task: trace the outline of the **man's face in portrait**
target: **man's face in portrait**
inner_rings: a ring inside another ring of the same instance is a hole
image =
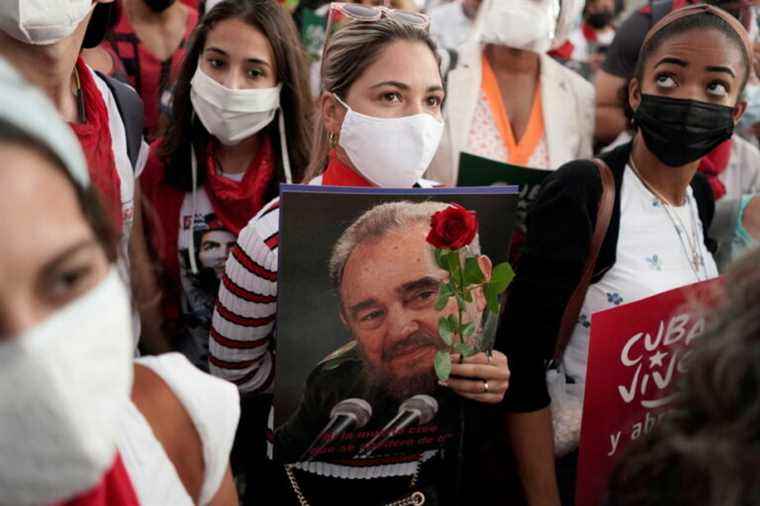
[[[435,304],[440,286],[448,280],[448,273],[436,265],[432,248],[425,240],[430,226],[420,223],[408,227],[404,230],[391,230],[381,237],[367,239],[357,245],[346,262],[340,285],[341,306],[341,319],[350,330],[366,363],[371,382],[398,400],[420,393],[430,392],[435,388],[437,380],[434,370],[434,354],[446,345],[437,331],[439,317],[457,313],[457,305],[452,297],[443,311],[436,311]],[[487,303],[481,289],[476,289],[463,317],[466,322],[474,321],[478,329]],[[480,256],[479,261],[486,278],[490,278],[491,264],[487,257]]]
[[[198,257],[203,266],[214,270],[220,280],[224,272],[225,264],[231,250],[235,243],[235,236],[231,233],[225,230],[213,230],[205,233],[202,238],[200,250]]]

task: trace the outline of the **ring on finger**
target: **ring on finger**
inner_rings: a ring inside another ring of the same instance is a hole
[[[489,387],[488,382],[487,380],[483,380],[482,394],[483,393],[488,393],[489,391]]]

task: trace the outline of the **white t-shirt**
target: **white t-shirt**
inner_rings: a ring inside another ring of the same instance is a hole
[[[214,307],[226,261],[236,240],[236,235],[225,228],[217,218],[205,189],[201,187],[196,190],[194,206],[192,192],[186,194],[180,210],[178,242],[178,250],[182,296],[181,305],[183,320],[189,333],[186,341],[179,344],[180,351],[188,357],[192,363],[203,370],[208,370],[208,341]],[[190,255],[194,256],[198,273],[193,273],[190,261]],[[231,176],[231,179],[243,178],[244,174]],[[189,240],[192,233],[194,241]]]
[[[591,319],[593,313],[718,276],[716,264],[711,254],[705,247],[702,224],[699,218],[697,204],[690,186],[687,190],[687,202],[684,206],[670,208],[672,213],[679,218],[672,221],[660,200],[651,193],[631,169],[627,166],[624,173],[620,193],[621,216],[615,263],[599,282],[590,285],[577,323],[562,360],[567,375],[578,383],[585,383]],[[703,261],[695,273],[687,253],[689,243],[685,234],[689,235]]]
[[[180,402],[192,421],[201,440],[204,464],[204,475],[198,504],[206,505],[213,499],[220,487],[229,463],[229,458],[240,414],[239,397],[236,387],[232,384],[198,371],[181,355],[176,352],[162,355],[137,359],[137,363],[150,369],[164,381]],[[135,405],[130,402],[126,406],[120,422],[121,438],[118,445],[119,451],[140,503],[147,506],[157,505],[188,506],[194,504],[160,441],[156,438],[150,425]]]
[[[441,48],[455,49],[464,43],[472,31],[473,21],[465,16],[460,0],[453,2],[433,8],[430,12],[431,24],[430,28],[431,34]]]

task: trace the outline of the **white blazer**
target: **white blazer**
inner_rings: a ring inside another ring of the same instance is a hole
[[[540,86],[546,139],[551,170],[555,170],[568,161],[591,157],[593,152],[594,108],[594,89],[592,85],[570,69],[566,68],[543,53],[540,57]],[[480,96],[482,71],[482,44],[469,43],[461,48],[458,65],[448,74],[447,95],[444,113],[446,124],[439,149],[425,176],[448,186],[456,186],[460,153],[467,148],[474,113]]]

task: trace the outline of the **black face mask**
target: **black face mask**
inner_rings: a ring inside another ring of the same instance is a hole
[[[664,164],[673,167],[679,167],[695,161],[710,153],[713,149],[732,136],[734,128],[733,116],[735,109],[731,107],[691,100],[642,94],[642,101],[634,115],[636,126],[640,129],[647,148]]]
[[[176,0],[143,0],[148,7],[153,11],[159,13],[164,11],[174,4]]]
[[[606,27],[610,24],[614,16],[613,11],[600,11],[602,12],[590,13],[586,16],[586,22],[593,28],[599,30]]]

